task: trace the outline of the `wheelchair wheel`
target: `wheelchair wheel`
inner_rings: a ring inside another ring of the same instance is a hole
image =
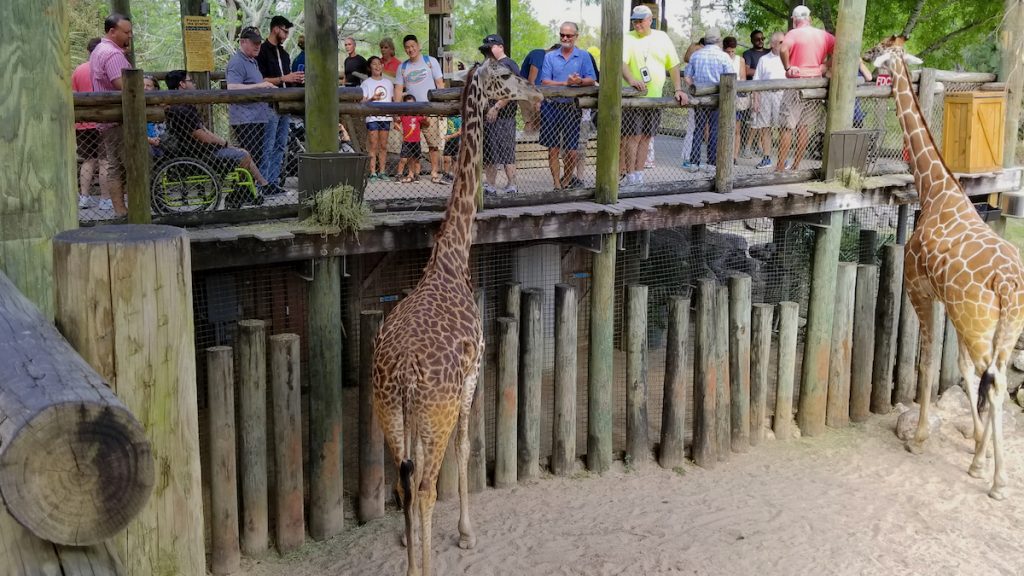
[[[196,212],[216,209],[220,198],[221,191],[218,176],[205,164],[192,159],[182,158],[167,162],[157,169],[151,186],[152,198],[152,207],[157,214]]]

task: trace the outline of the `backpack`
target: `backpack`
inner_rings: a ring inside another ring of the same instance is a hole
[[[428,69],[431,67],[430,58],[429,54],[421,54],[425,64],[427,65]],[[409,62],[409,59],[401,63],[399,72],[404,76],[404,73]]]

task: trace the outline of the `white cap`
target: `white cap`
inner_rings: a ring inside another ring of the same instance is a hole
[[[716,44],[722,40],[722,37],[720,31],[717,27],[711,27],[706,30],[704,34],[705,44],[708,45],[712,44]]]
[[[807,6],[803,5],[798,5],[793,9],[792,14],[792,18],[806,19],[810,18],[811,11]]]
[[[653,14],[650,8],[645,5],[640,4],[633,8],[630,19],[633,20],[643,20],[647,18],[653,18]]]

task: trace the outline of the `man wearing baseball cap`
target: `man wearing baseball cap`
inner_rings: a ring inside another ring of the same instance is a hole
[[[264,139],[267,120],[272,111],[266,102],[255,102],[244,104],[232,104],[228,106],[229,123],[235,143],[240,147],[249,151],[257,166],[262,164],[264,152]],[[230,59],[226,68],[227,89],[232,90],[272,88],[275,86],[266,81],[260,71],[256,59],[263,39],[256,27],[245,27],[239,35],[239,49]]]
[[[516,175],[515,154],[516,118],[517,104],[514,100],[489,100],[485,118],[483,152],[483,160],[485,175],[484,193],[493,194],[499,192],[495,185],[498,166],[504,167],[508,185],[502,190],[509,195],[518,192]],[[518,65],[505,54],[505,42],[499,34],[490,34],[484,38],[479,50],[481,54],[507,68],[518,76],[520,72]]]
[[[624,36],[622,73],[625,84],[641,91],[643,97],[658,98],[663,96],[666,77],[671,76],[675,99],[681,106],[689,101],[683,87],[679,72],[680,61],[674,45],[666,33],[651,28],[653,14],[649,7],[639,4],[632,10],[631,19],[633,30]],[[624,176],[621,185],[643,185],[643,171],[649,144],[660,123],[660,109],[623,108],[622,117],[622,139],[620,155],[620,171]]]

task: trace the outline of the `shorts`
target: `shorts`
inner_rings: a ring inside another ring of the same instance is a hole
[[[390,130],[391,126],[391,121],[366,121],[366,127],[368,132],[381,131],[386,132]]]
[[[812,125],[818,122],[821,115],[821,107],[817,101],[800,99],[799,90],[790,90],[785,92],[782,98],[782,117],[785,127],[789,129],[794,129],[800,126]]]
[[[446,157],[453,157],[458,155],[460,145],[461,137],[457,137],[445,142],[443,155]]]
[[[773,92],[762,92],[759,96],[757,112],[753,112],[752,128],[757,129],[762,129],[782,126],[783,122],[781,111],[781,106],[782,94]]]
[[[637,108],[623,108],[622,113],[622,125],[621,132],[623,136],[654,136],[660,124],[661,114],[661,109]]]
[[[426,142],[428,149],[433,150],[441,149],[444,145],[444,136],[447,130],[447,121],[442,117],[430,117],[430,125],[422,127],[422,134]]]
[[[571,150],[577,149],[578,145],[582,112],[578,107],[571,103],[550,102],[546,100],[541,103],[540,118],[539,144],[544,147]]]
[[[403,142],[401,148],[400,157],[408,159],[420,159],[422,153],[421,142]]]
[[[78,158],[82,160],[98,159],[101,145],[101,136],[98,130],[94,128],[80,130],[76,130],[76,141]]]
[[[123,133],[121,124],[114,124],[100,130],[101,155],[107,162],[107,176],[108,180],[123,179],[124,175],[122,155],[123,141]]]
[[[485,123],[484,129],[483,160],[483,165],[515,165],[515,155],[516,119],[512,118],[498,118],[492,123]]]

